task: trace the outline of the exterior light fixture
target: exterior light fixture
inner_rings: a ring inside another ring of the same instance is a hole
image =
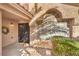
[[[11,22],[10,26],[14,26],[13,22],[12,24]]]

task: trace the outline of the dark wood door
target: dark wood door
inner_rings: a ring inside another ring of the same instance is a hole
[[[30,42],[30,28],[28,23],[19,23],[18,26],[18,35],[19,39],[18,40],[19,42],[28,43]]]

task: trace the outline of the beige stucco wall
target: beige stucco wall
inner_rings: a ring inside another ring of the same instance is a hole
[[[9,29],[9,33],[7,34],[2,34],[2,46],[4,47],[15,42],[17,42],[18,38],[18,26],[17,22],[10,19],[10,20],[3,19],[2,24],[4,26],[8,27]],[[11,26],[11,22],[12,22],[14,26]],[[13,38],[12,39],[12,37],[13,37]]]
[[[32,10],[34,7],[34,3],[29,3],[29,11],[33,11]]]
[[[0,57],[2,54],[2,35],[1,31],[3,30],[1,30],[2,24],[2,14],[0,10]]]
[[[73,37],[79,37],[79,26],[73,26]]]
[[[79,25],[79,14],[78,17],[75,18],[75,23],[73,24],[78,25]]]
[[[77,18],[76,16],[74,23],[73,28],[73,37],[79,37],[79,14]]]

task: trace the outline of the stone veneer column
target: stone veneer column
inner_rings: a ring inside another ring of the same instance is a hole
[[[2,54],[2,14],[0,9],[0,57]]]

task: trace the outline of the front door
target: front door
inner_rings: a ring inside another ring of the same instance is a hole
[[[29,24],[27,23],[19,23],[18,26],[18,37],[19,37],[18,41],[24,43],[29,43],[30,41],[30,36],[29,38],[30,32]]]

